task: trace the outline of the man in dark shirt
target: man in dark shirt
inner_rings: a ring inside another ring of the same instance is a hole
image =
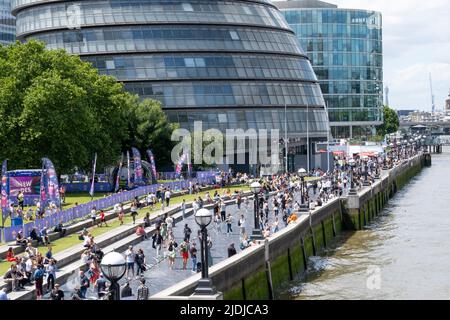
[[[54,287],[54,288],[51,292],[50,297],[51,295],[51,300],[64,300],[64,293],[60,288],[59,284],[55,284]]]
[[[41,244],[40,243],[44,244],[43,238],[38,235],[36,227],[33,227],[32,231],[30,233],[30,238],[31,240],[35,240],[37,241],[37,245]]]
[[[103,297],[105,295],[106,289],[106,280],[103,275],[104,274],[100,274],[98,279],[96,281],[94,285],[97,289],[97,294],[99,299]]]
[[[121,292],[121,296],[122,298],[129,297],[133,296],[131,287],[130,286],[129,282],[126,282],[126,283],[122,289]]]
[[[228,257],[230,257],[236,254],[237,252],[234,246],[234,243],[232,243],[228,248]]]

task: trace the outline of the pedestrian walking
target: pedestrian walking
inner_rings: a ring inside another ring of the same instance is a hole
[[[228,214],[227,218],[226,216],[227,230],[227,236],[228,234],[233,232],[232,227],[232,218],[231,214]]]
[[[148,300],[149,294],[149,288],[145,285],[146,281],[144,278],[141,278],[140,280],[140,284],[137,291],[137,300]]]
[[[192,264],[192,271],[195,272],[196,272],[197,268],[197,252],[196,243],[194,242],[192,242],[191,246],[189,251]]]
[[[220,212],[222,221],[225,221],[226,219],[226,206],[223,200],[222,202],[221,200],[220,205]]]
[[[143,276],[144,272],[147,271],[145,254],[144,253],[143,249],[139,248],[137,253],[135,257],[135,261],[137,266],[137,273],[136,279],[137,279],[141,276]]]
[[[189,257],[189,239],[185,238],[183,242],[180,245],[180,253],[182,257],[183,261],[183,270],[186,270]]]
[[[99,226],[103,226],[101,225],[105,224],[105,227],[109,227],[108,226],[106,222],[105,214],[104,210],[101,210],[100,213],[100,221]]]
[[[187,239],[188,243],[190,240],[190,238],[192,231],[188,224],[186,223],[184,227],[183,234],[184,232],[184,239]]]
[[[126,267],[126,275],[128,279],[133,279],[131,278],[135,276],[134,264],[135,266],[135,253],[132,245],[130,245],[128,249],[125,253]],[[132,277],[130,277],[130,270],[132,274]]]
[[[155,233],[152,237],[153,243],[152,241],[152,246],[155,250],[156,248],[156,257],[158,261],[160,257],[160,252],[162,245],[164,239],[163,238],[161,234],[159,229],[157,229]]]

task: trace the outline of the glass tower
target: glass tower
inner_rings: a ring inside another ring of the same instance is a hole
[[[311,0],[273,2],[281,9],[290,26],[295,32],[312,63],[315,72],[319,80],[323,95],[328,107],[329,117],[332,133],[335,138],[344,138],[364,136],[371,136],[374,132],[374,127],[382,123],[383,89],[382,18],[379,12],[349,9],[341,9],[334,5],[320,1]]]
[[[6,45],[11,43],[15,41],[15,35],[16,31],[15,26],[15,17],[11,13],[11,0],[0,0],[0,45]]]
[[[125,85],[127,90],[140,96],[153,98],[162,102],[163,108],[171,121],[179,123],[182,128],[193,129],[194,121],[203,121],[203,130],[214,128],[224,131],[228,129],[280,129],[280,136],[284,137],[286,132],[290,141],[305,145],[307,135],[311,143],[326,140],[329,126],[325,104],[318,80],[307,57],[294,33],[277,7],[268,0],[85,0],[81,1],[53,0],[13,0],[13,13],[17,19],[17,37],[22,41],[33,39],[44,41],[50,49],[65,48],[69,53],[80,55],[83,60],[91,62],[102,74],[114,76]]]

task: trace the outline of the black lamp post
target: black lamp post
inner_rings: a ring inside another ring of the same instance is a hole
[[[209,272],[207,239],[207,226],[211,223],[212,217],[212,213],[208,209],[202,208],[197,211],[195,215],[195,219],[196,223],[200,226],[201,230],[201,267],[202,271],[201,275],[201,279],[199,280],[197,288],[195,290],[194,295],[215,295],[217,292],[211,281],[209,277]]]
[[[298,170],[298,174],[301,180],[301,203],[300,210],[301,212],[305,212],[309,210],[309,205],[307,205],[305,199],[304,195],[305,189],[305,178],[307,175],[307,171],[303,168],[302,168]]]
[[[356,195],[357,193],[355,189],[354,179],[353,174],[354,167],[356,166],[356,163],[354,159],[353,158],[349,160],[350,172],[350,179],[351,181],[349,195]]]
[[[364,177],[363,186],[370,186],[370,184],[368,180],[368,164],[366,159],[364,162],[363,160],[363,166],[362,166]]]
[[[118,282],[124,275],[126,270],[126,262],[124,258],[120,253],[114,252],[110,252],[104,256],[102,260],[100,265],[102,272],[107,279],[111,282],[110,288],[111,294],[108,300],[120,300],[120,288]]]
[[[252,240],[264,240],[264,238],[261,231],[259,217],[260,219],[259,212],[259,194],[261,190],[261,185],[259,182],[255,181],[255,182],[251,183],[250,187],[254,195],[254,228],[251,237]]]

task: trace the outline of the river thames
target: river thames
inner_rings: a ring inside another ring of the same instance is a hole
[[[432,167],[425,168],[391,199],[379,217],[363,230],[355,233],[345,232],[340,235],[335,243],[323,253],[321,257],[310,257],[309,270],[303,278],[290,283],[278,292],[278,299],[294,299],[298,300],[327,299],[450,299],[450,147],[444,147],[443,154],[432,156]]]

